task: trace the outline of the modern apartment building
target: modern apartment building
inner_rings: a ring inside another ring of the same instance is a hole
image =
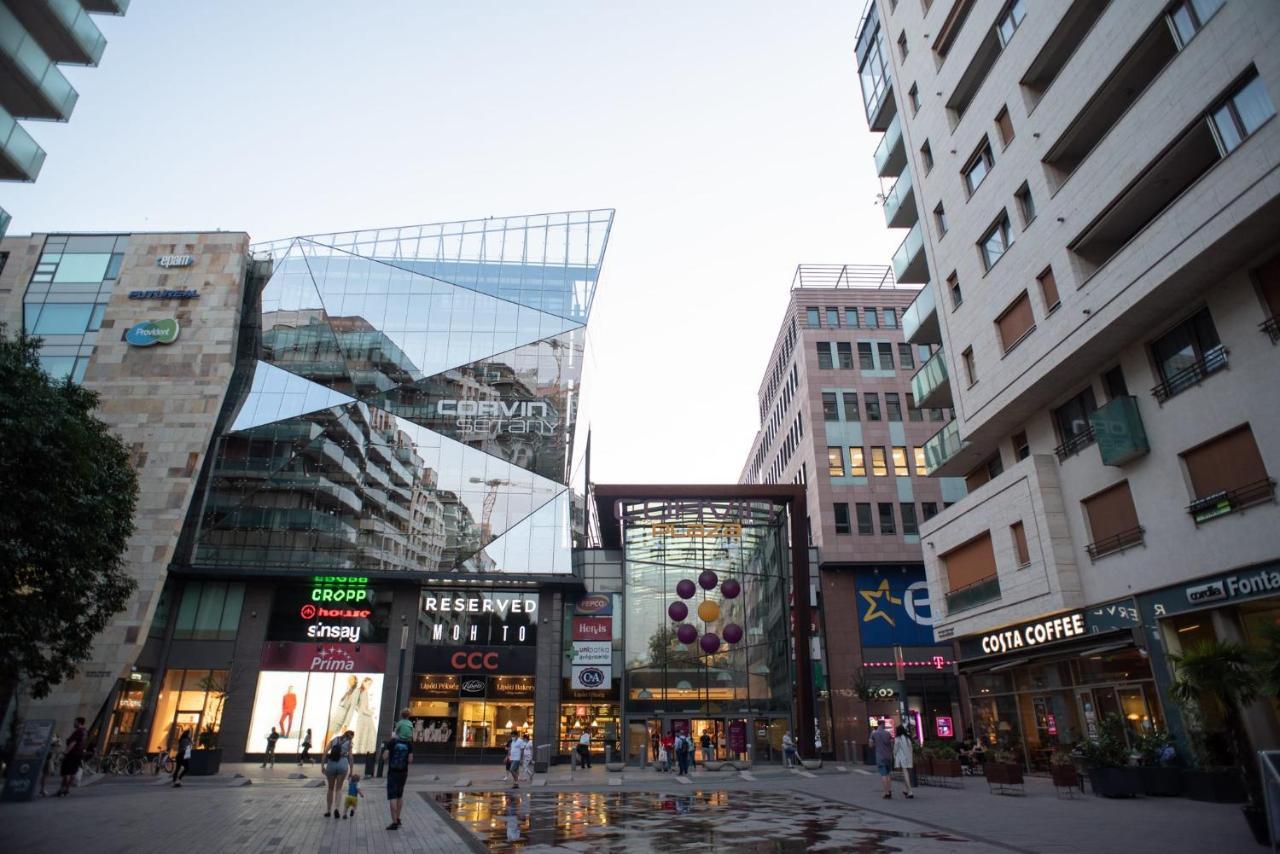
[[[107,43],[89,13],[124,15],[130,0],[0,0],[0,181],[35,182],[43,164],[46,153],[17,120],[68,121],[79,96],[58,66],[63,65],[97,66]],[[0,207],[0,238],[4,235],[11,216]]]
[[[856,53],[868,124],[883,135],[874,166],[887,182],[891,226],[909,229],[893,262],[900,281],[925,285],[902,318],[907,341],[937,349],[911,380],[917,406],[949,408],[954,417],[924,444],[931,476],[966,478],[969,494],[920,526],[936,637],[954,640],[978,738],[1014,750],[1037,768],[1055,747],[1095,733],[1104,717],[1118,714],[1133,735],[1168,726],[1188,749],[1195,741],[1169,692],[1170,656],[1203,639],[1255,642],[1280,616],[1280,509],[1274,500],[1280,443],[1280,264],[1276,241],[1280,210],[1280,54],[1280,6],[1265,0],[1061,0],[873,0],[857,35]],[[1255,703],[1246,720],[1257,747],[1276,747],[1280,730],[1271,707]]]
[[[878,718],[907,719],[921,736],[949,736],[959,728],[962,713],[950,643],[936,644],[921,555],[920,527],[966,493],[960,478],[928,478],[924,444],[951,417],[947,406],[920,407],[911,391],[910,376],[931,357],[930,347],[906,343],[900,323],[917,290],[897,287],[889,267],[801,265],[794,276],[789,302],[759,390],[760,428],[740,478],[743,483],[799,483],[806,492],[808,534],[816,571],[810,575],[813,603],[819,606],[811,640],[820,734],[827,751],[842,754],[846,743],[862,745]]]

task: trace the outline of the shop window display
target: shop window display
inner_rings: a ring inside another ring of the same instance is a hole
[[[274,726],[280,736],[276,749],[278,754],[297,753],[306,730],[311,729],[313,751],[320,752],[332,736],[348,729],[354,730],[353,752],[359,755],[375,752],[378,742],[378,727],[383,680],[382,673],[342,673],[268,671],[260,673],[245,749],[247,753],[257,754],[265,752],[266,739]]]
[[[156,713],[148,751],[171,750],[184,730],[189,732],[197,741],[201,732],[216,732],[220,730],[228,671],[196,669],[187,670],[172,669],[165,672],[156,701]]]
[[[559,754],[566,755],[573,751],[578,744],[583,728],[587,730],[591,738],[591,748],[593,753],[603,753],[606,746],[612,746],[618,749],[617,741],[620,730],[619,704],[615,703],[595,703],[580,702],[562,704],[560,714],[560,743],[558,749]]]

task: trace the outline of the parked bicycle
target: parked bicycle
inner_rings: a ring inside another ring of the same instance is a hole
[[[173,773],[175,766],[175,759],[166,751],[157,751],[153,754],[148,755],[148,761],[152,768],[153,775],[158,775],[162,773],[168,775]]]

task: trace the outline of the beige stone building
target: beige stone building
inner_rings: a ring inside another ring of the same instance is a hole
[[[918,405],[951,407],[955,416],[926,445],[931,474],[967,478],[969,495],[920,526],[938,638],[954,640],[972,705],[976,737],[1017,751],[1031,767],[1043,766],[1051,749],[1094,733],[1107,715],[1119,715],[1133,736],[1163,727],[1187,735],[1180,711],[1169,699],[1170,655],[1201,639],[1257,641],[1263,628],[1280,618],[1280,510],[1275,501],[1275,477],[1280,468],[1280,333],[1280,263],[1275,250],[1280,210],[1280,60],[1280,7],[1264,0],[1030,2],[1026,0],[874,0],[859,29],[856,51],[868,124],[884,135],[875,159],[895,227],[909,228],[894,261],[900,280],[925,284],[903,321],[908,341],[938,350],[912,380]],[[1276,715],[1259,705],[1248,717],[1255,744],[1276,746]]]

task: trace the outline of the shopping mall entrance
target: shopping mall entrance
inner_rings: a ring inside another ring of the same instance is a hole
[[[755,763],[782,763],[782,737],[789,729],[789,721],[785,716],[711,717],[694,717],[687,715],[656,715],[644,717],[634,716],[628,718],[625,736],[624,753],[626,764],[636,767],[646,767],[658,764],[662,739],[683,733],[689,735],[694,744],[697,761],[727,761],[751,759]],[[708,743],[704,748],[703,735],[707,735]]]

